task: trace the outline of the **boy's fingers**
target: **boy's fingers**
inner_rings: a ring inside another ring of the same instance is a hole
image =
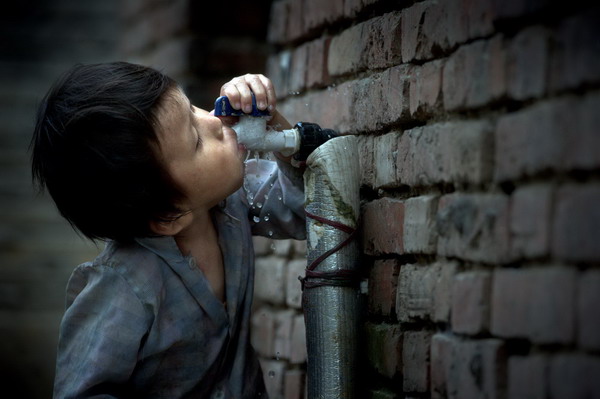
[[[220,95],[227,96],[230,102],[231,106],[235,109],[241,109],[241,95],[236,85],[230,82],[222,86]]]
[[[251,91],[248,83],[244,80],[238,80],[235,85],[240,94],[241,108],[245,113],[250,113],[252,110],[252,102]]]
[[[267,102],[269,110],[269,111],[273,111],[276,107],[276,94],[272,83],[270,79],[269,79],[263,75],[258,75],[258,76],[266,90]]]
[[[250,87],[256,98],[257,107],[261,110],[265,110],[268,105],[268,100],[266,90],[264,86],[263,82],[258,75],[253,75],[247,74],[249,75],[245,75],[245,81]]]

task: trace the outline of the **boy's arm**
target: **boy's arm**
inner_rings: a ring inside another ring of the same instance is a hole
[[[110,267],[82,265],[74,273],[69,282],[68,290],[69,304],[62,321],[59,341],[54,392],[54,397],[60,398],[69,397],[85,398],[98,397],[108,398],[127,397],[126,384],[135,367],[140,346],[149,324],[148,317],[142,304],[129,285],[121,275]]]

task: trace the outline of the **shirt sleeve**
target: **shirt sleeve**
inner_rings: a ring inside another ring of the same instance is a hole
[[[85,264],[78,267],[72,275],[67,288],[67,308],[61,324],[58,349],[54,394],[54,398],[108,398],[127,397],[127,383],[134,370],[142,340],[149,328],[151,321],[138,297],[123,276],[111,267]]]
[[[302,170],[294,167],[288,163],[278,160],[277,162],[260,159],[246,161],[246,174],[244,186],[253,234],[279,239],[293,238],[298,239],[305,239],[306,235],[304,204],[304,187]]]

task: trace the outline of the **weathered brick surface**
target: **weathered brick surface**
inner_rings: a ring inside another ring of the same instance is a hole
[[[398,261],[391,259],[387,260],[379,260],[375,261],[368,280],[368,291],[369,289],[368,304],[369,312],[376,315],[384,316],[388,316],[392,315],[395,309],[398,275],[400,266]]]
[[[389,67],[400,63],[400,13],[389,13],[354,26],[344,31],[338,36],[332,38],[331,46],[328,59],[328,73],[333,76],[359,72],[368,68],[378,68]]]
[[[406,253],[420,253],[431,254],[435,253],[437,238],[435,227],[435,217],[437,210],[437,205],[438,197],[433,195],[424,195],[426,196],[414,197],[406,200],[404,204],[405,208],[403,235],[404,248]]]
[[[522,257],[531,258],[542,257],[547,255],[549,251],[552,201],[553,189],[551,186],[543,184],[534,184],[519,188],[512,194],[510,214],[511,252],[514,258],[518,258]]]
[[[452,296],[452,328],[455,332],[474,335],[487,331],[489,325],[490,303],[491,273],[487,272],[468,272],[456,275],[454,280]]]
[[[577,321],[578,343],[580,347],[592,350],[600,350],[600,306],[598,306],[600,299],[600,271],[596,270],[589,270],[581,273],[579,277],[579,284],[577,308]]]
[[[490,145],[492,140],[491,127],[486,121],[470,121],[468,122],[450,122],[434,124],[405,131],[400,140],[398,147],[397,163],[398,181],[404,184],[412,186],[423,186],[448,182],[457,182],[481,183],[490,179],[492,171],[492,157]]]
[[[595,398],[600,397],[600,379],[597,378],[600,373],[600,358],[597,356],[590,356],[582,354],[572,353],[574,354],[559,354],[551,359],[549,375],[549,388],[550,398],[554,399],[563,398]]]
[[[419,67],[414,68],[411,75],[409,91],[409,105],[410,113],[413,118],[421,119],[425,120],[439,110],[442,104],[442,73],[444,64],[443,60],[437,60],[426,63]]]
[[[554,219],[552,245],[553,254],[559,258],[574,261],[587,261],[592,262],[600,260],[600,246],[597,239],[600,233],[600,208],[598,204],[600,197],[600,185],[567,185],[559,189],[556,198],[556,213]]]
[[[474,340],[461,340],[454,336],[446,334],[437,334],[432,337],[431,358],[431,384],[432,398],[473,398],[477,397],[500,398],[505,397],[506,375],[506,356],[504,344],[501,340],[494,339]]]
[[[390,379],[399,375],[402,371],[402,347],[403,337],[400,327],[396,325],[367,323],[366,328],[367,356],[370,366],[380,374]]]
[[[285,301],[285,273],[284,275],[285,260],[281,258],[270,256],[270,257],[257,259],[256,263],[255,282],[255,297],[260,300],[273,304],[283,304]]]
[[[401,201],[385,198],[365,204],[362,213],[362,221],[363,225],[362,234],[362,242],[364,251],[368,254],[376,255],[393,253],[400,254],[404,253],[402,238],[403,233],[404,203]]]
[[[600,226],[598,176],[600,168],[600,91],[600,58],[597,47],[600,7],[578,1],[560,6],[549,0],[500,1],[440,0],[392,3],[381,0],[339,0],[323,3],[316,0],[278,0],[273,7],[283,18],[271,24],[270,41],[278,44],[267,65],[278,87],[279,110],[292,121],[309,121],[358,137],[361,175],[361,245],[367,259],[362,292],[366,294],[364,349],[370,378],[364,378],[363,396],[375,398],[418,397],[446,398],[595,397],[597,387],[590,376],[599,361],[598,271]],[[289,291],[295,277],[291,267],[286,276],[286,305],[299,311],[298,293]],[[266,256],[287,257],[273,250],[262,248]]]
[[[447,256],[454,256],[468,260],[495,263],[509,261],[508,197],[500,194],[469,194],[457,193],[440,197],[438,205],[437,222],[438,240],[438,253]]]
[[[396,311],[398,319],[402,322],[429,318],[433,310],[434,299],[433,295],[437,278],[440,272],[441,264],[425,265],[404,264],[400,268],[400,272],[398,278],[397,290]]]
[[[539,26],[535,26],[526,29],[519,33],[510,43],[506,52],[507,72],[507,91],[509,96],[518,100],[524,100],[533,97],[540,97],[545,93],[546,89],[549,48],[549,34],[545,29]]]
[[[301,285],[298,276],[305,276],[305,270],[307,265],[305,259],[296,259],[298,260],[293,260],[288,263],[286,273],[286,305],[296,309],[301,309],[302,296]]]
[[[442,87],[445,109],[450,111],[477,108],[500,98],[506,92],[505,61],[505,52],[503,48],[502,37],[498,36],[488,40],[479,40],[461,47],[449,57],[444,66]]]
[[[431,341],[431,333],[427,331],[408,331],[403,334],[402,357],[402,364],[403,390],[406,392],[426,392],[429,387],[429,369]]]
[[[548,391],[548,375],[549,363],[547,358],[542,355],[533,355],[529,356],[512,356],[508,359],[507,374],[507,398],[523,398],[542,399],[547,397]]]
[[[555,44],[553,48],[550,81],[551,87],[555,90],[561,90],[578,87],[583,84],[600,81],[600,55],[597,49],[597,39],[599,31],[598,21],[600,17],[600,9],[596,6],[595,8],[564,20],[555,32]]]
[[[519,270],[515,269],[495,270],[493,278],[491,318],[491,332],[495,335],[508,338],[527,338],[534,342],[545,344],[559,343],[566,344],[573,342],[575,330],[575,304],[576,272],[572,269],[564,267],[548,267]]]

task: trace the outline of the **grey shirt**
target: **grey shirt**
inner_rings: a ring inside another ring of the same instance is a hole
[[[254,256],[251,237],[253,233],[275,237],[303,239],[305,235],[303,183],[300,171],[288,165],[265,161],[249,161],[247,165],[247,178],[244,186],[213,211],[224,261],[226,305],[217,299],[204,275],[191,257],[182,255],[172,237],[142,238],[128,244],[109,242],[101,254],[92,262],[82,264],[74,270],[67,287],[67,308],[61,324],[54,393],[55,398],[88,398],[132,397],[155,398],[266,398],[258,359],[250,345],[249,329],[254,280]]]

